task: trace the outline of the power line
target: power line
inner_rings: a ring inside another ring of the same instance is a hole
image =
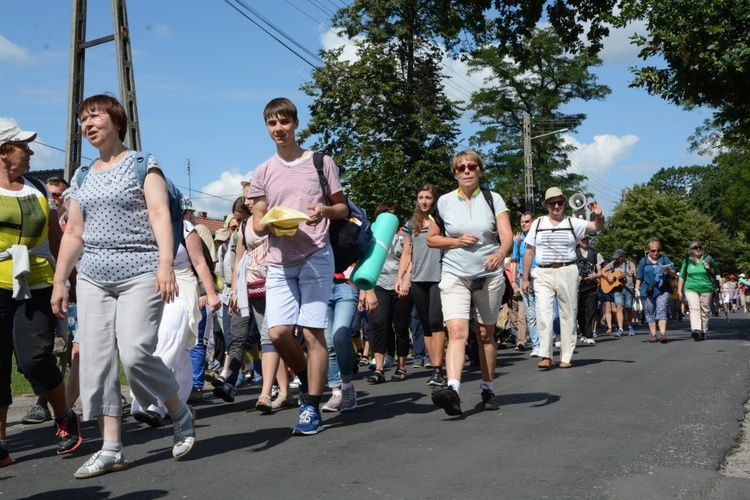
[[[249,16],[228,0],[223,0],[240,14],[258,27],[272,38],[278,42],[288,50],[294,54],[303,61],[312,67],[317,69],[317,66],[313,63],[308,60],[299,53],[292,48],[270,32]]]
[[[322,6],[312,0],[308,0],[308,4],[309,3],[318,9],[326,15],[330,17],[334,16],[333,15],[333,14]]]

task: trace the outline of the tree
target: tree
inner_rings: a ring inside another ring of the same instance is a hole
[[[585,119],[585,115],[564,113],[561,109],[574,100],[602,99],[610,93],[609,87],[597,84],[597,78],[588,68],[602,64],[599,58],[585,54],[567,55],[560,38],[550,29],[531,31],[529,38],[523,40],[523,49],[515,50],[514,59],[509,59],[499,46],[490,46],[476,51],[469,64],[473,71],[489,71],[490,75],[485,80],[486,87],[473,94],[469,107],[474,113],[474,119],[482,128],[471,140],[481,147],[489,147],[486,156],[489,183],[496,186],[512,200],[517,198],[520,206],[525,206],[524,193],[525,178],[523,156],[523,112],[530,114],[535,122],[532,135],[538,135],[564,127],[573,130]],[[535,180],[541,180],[542,190],[555,184],[568,192],[580,191],[584,179],[582,175],[568,173],[569,161],[566,154],[571,150],[556,135],[536,139],[532,145]]]
[[[677,196],[687,202],[691,207],[708,216],[725,230],[730,230],[734,226],[725,219],[720,201],[722,194],[729,184],[728,177],[721,175],[718,166],[714,165],[702,166],[694,165],[692,166],[662,168],[648,180],[648,185],[654,187],[660,194],[668,194]]]
[[[641,258],[649,240],[658,239],[662,246],[662,252],[676,262],[681,262],[685,258],[689,242],[693,240],[700,240],[706,245],[706,249],[722,266],[733,265],[733,256],[729,239],[721,230],[719,226],[706,215],[689,206],[687,202],[673,194],[660,194],[654,187],[646,185],[637,185],[628,192],[625,200],[617,205],[612,215],[608,219],[604,229],[596,238],[597,249],[604,255],[610,255],[618,248],[624,249],[630,258]]]
[[[446,1],[387,0],[358,0],[337,13],[333,24],[344,31],[357,47],[357,61],[342,61],[340,49],[323,53],[324,65],[313,71],[313,79],[302,87],[307,94],[316,98],[311,108],[312,118],[300,138],[316,137],[315,147],[334,156],[351,196],[370,213],[380,201],[391,200],[399,202],[404,219],[412,214],[416,188],[426,182],[434,183],[442,194],[455,186],[448,167],[456,146],[458,106],[446,97],[440,72],[444,49],[435,41],[439,38],[455,38],[454,28],[444,30],[438,26],[436,9]]]
[[[633,84],[678,105],[688,107],[705,106],[717,109],[715,123],[745,137],[750,137],[750,94],[747,83],[748,69],[750,65],[750,41],[747,32],[750,21],[750,11],[746,2],[726,0],[632,0],[622,19],[643,19],[647,21],[648,33],[635,38],[635,43],[641,47],[640,57],[646,61],[660,56],[666,63],[666,68],[649,65],[634,70],[636,76]]]

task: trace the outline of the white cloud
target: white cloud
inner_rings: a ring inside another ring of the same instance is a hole
[[[214,180],[200,189],[201,193],[193,192],[193,204],[197,211],[206,211],[209,218],[223,218],[230,213],[234,200],[242,194],[241,181],[252,179],[252,171],[242,174],[236,171],[223,171],[220,175],[218,180]]]
[[[562,136],[566,143],[575,147],[575,151],[570,154],[572,172],[588,176],[592,174],[600,176],[606,174],[620,161],[630,155],[640,138],[634,135],[625,135],[620,137],[610,134],[594,136],[593,143],[582,143],[568,135]]]
[[[33,64],[37,61],[29,54],[28,50],[13,43],[2,35],[0,35],[0,61],[8,61],[20,64]]]
[[[351,63],[356,61],[360,58],[357,54],[357,48],[354,43],[347,38],[339,35],[335,33],[331,30],[327,30],[321,35],[320,40],[324,50],[327,51],[344,46],[344,49],[339,59],[343,61],[347,61]]]
[[[600,54],[604,64],[621,65],[630,65],[635,64],[638,60],[639,47],[632,44],[630,38],[635,34],[645,35],[647,32],[647,24],[643,21],[639,20],[631,23],[623,28],[610,28],[610,35],[603,41],[603,48]]]

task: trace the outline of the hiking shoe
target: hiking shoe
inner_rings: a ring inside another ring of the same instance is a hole
[[[433,403],[444,410],[449,416],[457,416],[463,414],[460,405],[460,399],[458,394],[452,386],[445,386],[443,387],[438,387],[433,390],[431,396]]]
[[[163,421],[162,416],[158,413],[151,410],[147,410],[143,412],[137,412],[133,414],[134,419],[139,422],[144,423],[148,425],[153,428],[157,428],[163,426]]]
[[[308,435],[312,435],[316,434],[324,429],[320,413],[313,407],[308,405],[301,405],[299,412],[299,419],[298,423],[293,430],[292,435],[297,436]]]
[[[616,338],[620,338],[623,334],[623,330],[622,329],[618,329],[614,334],[613,336]]]
[[[227,383],[225,377],[219,376],[214,377],[211,381],[211,384],[215,387],[220,387]]]
[[[446,382],[441,372],[439,371],[433,371],[432,377],[428,380],[427,384],[428,386],[439,387],[444,386]]]
[[[11,457],[10,457],[8,448],[4,447],[0,447],[0,468],[10,465],[12,461]]]
[[[226,402],[233,403],[235,399],[234,395],[235,389],[231,384],[226,383],[221,386],[214,388],[213,393],[215,397],[220,398]]]
[[[193,388],[188,398],[188,403],[193,404],[195,404],[201,402],[203,398],[203,393],[202,389],[199,389]]]
[[[522,352],[526,350],[526,346],[525,343],[518,342],[515,347],[515,351],[517,351]]]
[[[61,417],[56,417],[55,422],[57,445],[57,454],[66,454],[75,450],[82,443],[82,437],[80,434],[80,418],[71,408]]]
[[[324,412],[336,412],[340,411],[342,402],[342,392],[333,392],[332,395],[328,401],[321,409]]]
[[[125,459],[122,450],[113,455],[105,454],[104,450],[99,450],[93,455],[74,473],[74,477],[78,479],[84,479],[99,476],[109,472],[121,471],[127,469],[128,463]]]
[[[500,404],[493,391],[492,392],[486,384],[481,384],[482,393],[481,394],[482,405],[482,409],[486,411],[494,411],[500,409]]]
[[[583,337],[581,341],[581,343],[586,344],[590,344],[588,345],[594,344],[596,343],[594,339],[593,338],[589,338]]]
[[[195,413],[192,407],[187,406],[187,410],[181,419],[173,424],[174,428],[173,455],[174,458],[180,458],[188,454],[194,445],[195,439]]]
[[[628,336],[634,336],[635,334],[633,329],[631,325],[628,329]]]
[[[29,425],[32,424],[38,424],[43,423],[47,421],[52,420],[52,416],[50,411],[47,405],[43,406],[36,404],[31,407],[31,409],[21,418],[21,423]]]
[[[421,356],[417,356],[415,357],[414,357],[412,365],[414,367],[423,367],[425,362],[424,359],[425,358]]]
[[[341,402],[340,411],[343,412],[351,411],[357,408],[356,391],[353,386],[349,388],[342,388],[342,398]]]

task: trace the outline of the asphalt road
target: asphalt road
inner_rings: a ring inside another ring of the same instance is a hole
[[[690,339],[688,320],[669,324],[670,343],[650,345],[644,327],[632,338],[598,337],[596,345],[577,347],[572,369],[540,372],[527,353],[500,351],[496,392],[503,403],[499,412],[479,411],[479,369],[467,366],[461,392],[464,416],[451,419],[432,405],[427,384],[429,369],[409,370],[407,381],[371,386],[361,377],[357,381],[359,409],[347,414],[324,414],[325,431],[313,437],[292,437],[297,412],[294,408],[264,417],[253,410],[260,389],[253,387],[240,390],[235,404],[227,404],[210,396],[196,407],[198,443],[189,456],[180,462],[171,458],[172,428],[150,429],[128,417],[122,426],[128,470],[86,480],[74,480],[73,473],[102,443],[92,422],[84,424],[84,442],[73,456],[56,457],[51,425],[23,426],[15,419],[8,428],[13,464],[0,470],[0,498],[72,498],[117,499],[270,497],[277,498],[477,498],[750,499],[750,480],[723,475],[720,470],[727,454],[737,445],[750,389],[750,314],[736,314],[712,320],[710,337],[702,343]],[[17,401],[15,415],[23,413],[30,400]]]

